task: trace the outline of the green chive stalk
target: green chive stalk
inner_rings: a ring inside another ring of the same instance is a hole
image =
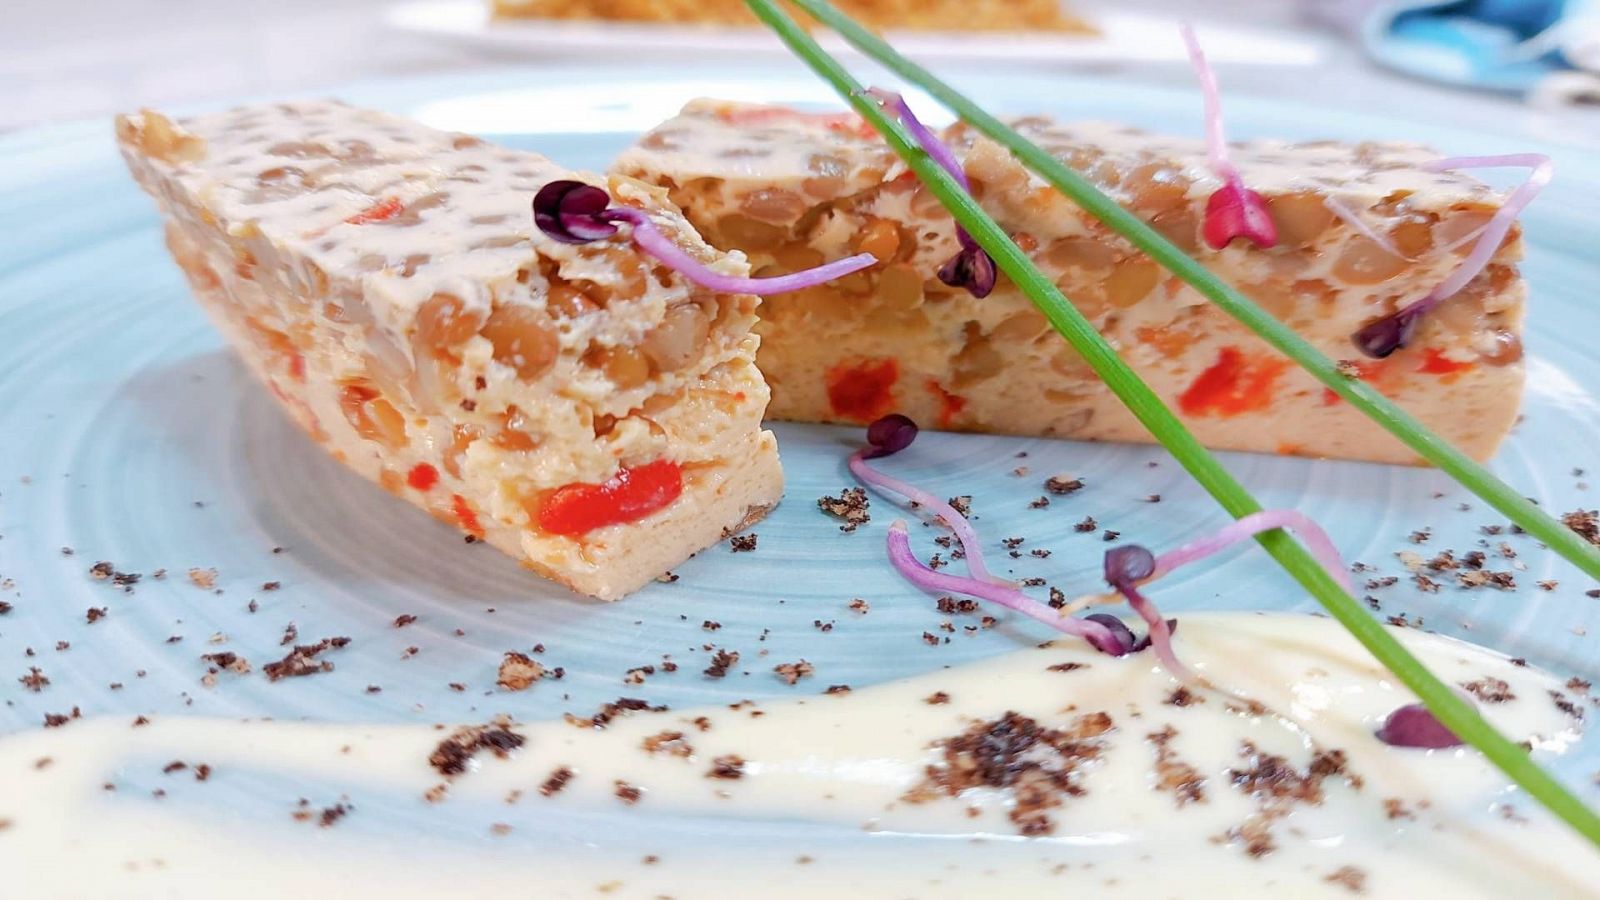
[[[778,34],[788,47],[884,137],[888,144],[1025,294],[1169,453],[1235,518],[1261,511],[1261,505],[1217,460],[1002,229],[919,144],[866,93],[863,87],[773,0],[745,0],[755,14]],[[1409,652],[1323,569],[1316,559],[1286,533],[1276,529],[1257,536],[1261,545],[1385,667],[1404,683],[1447,728],[1486,757],[1520,787],[1600,848],[1600,817],[1534,761],[1520,745],[1510,741]],[[855,33],[872,36],[826,4],[813,0],[792,0],[855,43]],[[1120,208],[1102,195],[1097,195],[1108,210]],[[888,56],[899,57],[886,45],[872,38]],[[1169,255],[1189,259],[1168,244]],[[1146,245],[1165,244],[1152,234]],[[1316,353],[1301,342],[1305,355]],[[1434,437],[1430,443],[1449,449]],[[1405,419],[1413,431],[1421,428]],[[1255,308],[1239,297],[1240,305]]]
[[[916,63],[899,54],[889,44],[823,0],[791,0],[796,5],[837,32],[860,51],[928,93],[970,125],[1004,147],[1056,189],[1245,326],[1416,452],[1591,577],[1600,580],[1600,550],[1433,432],[1366,383],[1342,373],[1337,364],[1080,175]]]

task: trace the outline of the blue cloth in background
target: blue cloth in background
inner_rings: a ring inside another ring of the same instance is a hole
[[[1400,0],[1373,4],[1359,31],[1369,53],[1380,63],[1422,78],[1506,92],[1527,93],[1556,73],[1572,71],[1575,58],[1563,53],[1563,41],[1571,37],[1586,43],[1593,36],[1580,33],[1595,25],[1596,4],[1591,0]]]

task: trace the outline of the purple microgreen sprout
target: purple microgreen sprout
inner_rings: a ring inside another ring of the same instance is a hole
[[[1551,180],[1554,166],[1548,156],[1532,153],[1490,156],[1441,158],[1422,165],[1424,169],[1438,172],[1469,168],[1523,167],[1531,169],[1528,178],[1514,190],[1477,235],[1473,250],[1443,281],[1424,296],[1364,326],[1353,335],[1352,340],[1363,353],[1373,358],[1384,358],[1409,344],[1423,315],[1462,289],[1485,269],[1510,231],[1519,215]]]
[[[911,550],[907,525],[903,520],[896,520],[890,526],[887,538],[889,561],[900,574],[915,585],[930,592],[962,594],[994,603],[1027,616],[1063,633],[1082,638],[1100,651],[1117,657],[1129,652],[1133,642],[1122,640],[1102,622],[1064,615],[1059,611],[1026,595],[1017,588],[969,576],[961,576],[937,571],[922,563]]]
[[[1200,680],[1177,659],[1171,645],[1172,626],[1137,588],[1138,583],[1153,576],[1157,567],[1155,556],[1145,547],[1130,544],[1114,548],[1106,553],[1104,559],[1104,576],[1107,582],[1126,599],[1130,607],[1144,619],[1148,627],[1147,641],[1169,673],[1183,681],[1194,682]]]
[[[997,283],[997,270],[993,258],[983,250],[965,229],[957,224],[955,234],[961,249],[937,271],[938,278],[948,286],[965,289],[973,296],[980,299],[989,295]],[[870,88],[865,92],[886,110],[896,116],[922,150],[937,164],[952,176],[966,193],[970,193],[970,183],[963,168],[949,147],[919,120],[901,94],[881,88]]]
[[[859,481],[876,489],[898,494],[944,521],[961,543],[968,569],[973,579],[1015,589],[1015,582],[992,575],[984,562],[980,540],[968,520],[951,505],[933,494],[874,469],[866,461],[891,455],[909,447],[918,434],[918,428],[912,420],[900,414],[891,414],[877,420],[867,428],[869,446],[852,453],[848,463],[851,472]]]
[[[1153,570],[1146,580],[1156,579],[1184,565],[1197,561],[1265,531],[1279,528],[1295,532],[1307,549],[1335,581],[1347,591],[1353,591],[1353,586],[1340,555],[1328,535],[1314,520],[1294,510],[1276,509],[1257,512],[1236,520],[1214,533],[1187,543],[1156,558]]]
[[[1203,238],[1212,249],[1221,250],[1237,238],[1243,237],[1260,249],[1275,246],[1278,240],[1276,227],[1261,196],[1245,186],[1241,174],[1231,161],[1222,118],[1219,86],[1191,24],[1182,23],[1180,30],[1202,91],[1209,168],[1224,184],[1208,198],[1202,229]]]
[[[1424,749],[1442,749],[1460,746],[1465,743],[1439,721],[1426,707],[1418,702],[1399,707],[1390,714],[1375,735],[1378,739],[1391,746]]]
[[[913,420],[901,414],[890,414],[877,419],[869,425],[866,434],[870,448],[863,448],[863,458],[877,458],[893,455],[909,447],[915,440],[920,430]]]
[[[611,205],[611,197],[602,188],[571,180],[557,180],[545,184],[537,193],[532,203],[535,225],[547,237],[563,243],[580,244],[612,237],[618,233],[618,223],[627,223],[632,228],[631,239],[642,251],[696,284],[721,293],[776,294],[809,288],[869,267],[878,261],[872,254],[862,253],[803,271],[780,276],[754,278],[725,275],[710,268],[686,251],[659,229],[645,211],[632,207]]]

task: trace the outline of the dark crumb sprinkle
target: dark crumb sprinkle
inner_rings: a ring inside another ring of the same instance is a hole
[[[1425,593],[1438,593],[1440,589],[1439,583],[1420,573],[1413,575],[1412,579],[1418,588]]]
[[[942,761],[926,766],[923,779],[901,797],[910,804],[927,802],[941,796],[957,797],[971,788],[982,787],[1004,790],[1010,802],[1009,817],[1025,837],[1051,834],[1056,826],[1050,814],[1068,799],[1086,794],[1081,766],[1100,758],[1105,745],[1099,738],[1114,728],[1111,716],[1101,711],[1080,716],[1066,729],[1048,729],[1035,720],[1015,712],[1007,712],[992,721],[978,721],[959,734],[936,742]]]
[[[1085,518],[1074,525],[1074,531],[1080,533],[1089,533],[1094,531],[1098,528],[1098,524],[1093,516],[1086,516]]]
[[[660,859],[659,855],[650,854],[652,855],[647,855],[642,858],[641,862],[646,865],[653,865],[658,863]]]
[[[1559,581],[1552,579],[1538,580],[1536,584],[1540,589],[1548,592],[1556,590],[1559,585]]]
[[[969,614],[977,612],[980,606],[976,600],[968,598],[959,599],[948,596],[942,596],[936,599],[936,607],[939,612],[946,615]]]
[[[1049,589],[1049,595],[1048,604],[1051,608],[1060,609],[1066,605],[1067,599],[1064,592],[1052,585]]]
[[[681,758],[690,758],[693,754],[693,746],[686,740],[684,732],[668,730],[644,738],[641,743],[642,748],[648,753],[653,754],[663,753]]]
[[[971,505],[972,497],[969,495],[960,495],[948,498],[947,502],[956,512],[963,516],[970,516],[971,512]]]
[[[1083,489],[1085,485],[1081,479],[1058,476],[1052,476],[1044,481],[1043,486],[1047,493],[1054,495],[1068,495]]]
[[[5,615],[11,612],[15,608],[11,603],[4,601],[0,601],[0,615]]]
[[[1153,503],[1160,503],[1163,497],[1157,493],[1153,493],[1145,496],[1143,499],[1144,502]]]
[[[1046,580],[1041,577],[1030,577],[1022,580],[1021,585],[1029,587],[1042,587],[1046,585]]]
[[[1407,539],[1414,544],[1426,544],[1431,537],[1431,529],[1413,530]]]
[[[1163,704],[1182,708],[1205,702],[1205,698],[1195,693],[1185,686],[1180,685],[1164,699]]]
[[[595,714],[586,718],[567,713],[564,717],[566,722],[577,727],[602,729],[614,719],[623,714],[641,711],[657,713],[666,711],[670,708],[665,705],[652,705],[643,699],[624,697],[620,697],[615,700],[603,704]]]
[[[731,552],[750,552],[756,550],[758,543],[758,534],[752,532],[747,534],[737,535],[732,536],[729,541]]]
[[[615,780],[614,785],[615,796],[627,805],[636,805],[643,793],[641,789],[622,780]]]
[[[937,646],[940,642],[938,636],[930,632],[924,631],[921,636],[922,641],[926,644],[932,646]]]
[[[740,756],[732,754],[718,756],[713,759],[711,768],[706,773],[706,778],[729,780],[736,780],[742,778],[744,773],[745,760]]]
[[[35,666],[29,666],[29,672],[17,679],[30,692],[39,693],[50,684],[50,679],[43,674],[42,670]]]
[[[61,727],[67,724],[71,721],[82,717],[81,709],[75,705],[68,714],[45,713],[43,723],[45,728],[56,728]]]
[[[1376,590],[1393,586],[1399,581],[1398,576],[1384,576],[1382,577],[1369,579],[1365,585],[1366,589],[1371,590]]]
[[[1584,717],[1584,710],[1559,691],[1549,689],[1548,694],[1556,708],[1565,715],[1577,721],[1581,721]]]
[[[1564,525],[1591,543],[1600,545],[1600,511],[1579,509],[1562,515],[1561,520]]]
[[[836,623],[833,619],[826,622],[819,619],[815,619],[812,624],[817,630],[823,633],[830,633],[834,628]]]
[[[501,758],[506,758],[510,752],[525,744],[525,737],[509,730],[509,720],[500,720],[491,725],[463,727],[439,743],[428,759],[429,764],[443,776],[452,777],[466,771],[469,761],[481,750],[488,749]]]
[[[812,676],[815,667],[807,661],[802,659],[795,662],[778,664],[772,669],[785,683],[792,685],[802,678]]]
[[[701,627],[704,631],[713,632],[721,629],[722,626],[720,622],[712,620],[703,620]]]
[[[1159,731],[1148,734],[1145,739],[1153,746],[1156,756],[1155,766],[1156,788],[1173,793],[1175,803],[1179,808],[1192,802],[1205,802],[1205,777],[1194,766],[1179,758],[1170,745],[1172,740],[1179,733],[1170,724]]]
[[[1324,881],[1345,887],[1353,893],[1360,894],[1366,893],[1366,875],[1365,871],[1354,866],[1347,865],[1341,867],[1325,877]]]
[[[288,646],[295,643],[298,639],[298,630],[295,624],[291,622],[286,625],[283,635],[280,640],[280,646]]]
[[[1347,757],[1342,750],[1316,750],[1303,771],[1297,769],[1287,758],[1262,751],[1251,741],[1243,741],[1239,755],[1248,763],[1248,768],[1231,768],[1227,772],[1233,786],[1256,803],[1257,811],[1242,824],[1228,832],[1227,839],[1243,844],[1249,856],[1259,857],[1275,851],[1277,845],[1273,830],[1274,823],[1290,814],[1297,805],[1319,806],[1324,798],[1323,784],[1329,778],[1340,775],[1351,788],[1359,788],[1363,780],[1347,770]]]
[[[1402,799],[1392,797],[1383,799],[1385,811],[1388,818],[1392,820],[1404,819],[1415,820],[1416,815],[1406,804]]]
[[[951,698],[947,692],[942,691],[938,691],[924,698],[924,702],[930,705],[944,705],[949,703]]]
[[[1042,509],[1047,507],[1051,504],[1049,498],[1045,496],[1040,496],[1029,503],[1029,508],[1034,509]]]
[[[1587,694],[1593,685],[1590,681],[1574,676],[1565,683],[1565,687],[1569,690],[1582,694]]]
[[[864,615],[870,610],[870,604],[866,601],[860,598],[856,598],[851,600],[848,606],[851,610]]]
[[[1065,673],[1087,668],[1088,664],[1076,662],[1066,662],[1052,665],[1047,667],[1047,671]]]
[[[278,591],[281,587],[281,582],[277,581],[266,581],[261,586],[261,590],[267,592]]]
[[[553,796],[563,790],[574,776],[573,770],[565,765],[555,769],[541,784],[538,789],[541,795],[547,797]]]
[[[1105,542],[1112,542],[1116,540],[1120,537],[1120,531],[1108,530],[1104,531],[1102,537]]]
[[[737,665],[740,655],[738,651],[719,649],[714,653],[711,664],[702,672],[706,677],[715,678],[723,678],[733,666]]]
[[[544,678],[548,672],[544,666],[527,655],[518,651],[506,651],[497,671],[497,685],[509,691],[522,691]]]
[[[824,693],[831,695],[845,694],[851,692],[851,687],[847,684],[832,684],[827,687]]]
[[[839,527],[842,532],[849,533],[870,521],[869,509],[870,505],[866,491],[858,486],[844,489],[838,497],[825,496],[818,498],[817,503],[819,509],[828,514],[845,521]]]
[[[393,623],[393,627],[398,628],[404,628],[418,621],[418,616],[411,614],[401,614],[394,619]]]
[[[284,678],[306,676],[334,671],[333,662],[316,658],[321,654],[332,649],[342,649],[352,641],[347,637],[324,638],[316,644],[306,645],[296,645],[283,659],[265,664],[261,669],[269,681],[275,682]]]
[[[1585,596],[1592,599],[1600,599],[1600,589],[1592,589],[1585,591]]]

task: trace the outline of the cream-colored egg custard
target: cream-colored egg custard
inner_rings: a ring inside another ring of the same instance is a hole
[[[520,895],[533,897],[1184,898],[1380,897],[1577,898],[1600,897],[1600,854],[1514,789],[1475,751],[1393,748],[1373,736],[1389,711],[1413,700],[1331,619],[1293,615],[1203,614],[1183,617],[1176,651],[1214,687],[1183,687],[1144,654],[1108,658],[1076,642],[1058,642],[910,679],[784,700],[670,710],[641,699],[534,725],[503,720],[461,728],[158,718],[88,719],[0,740],[0,869],[17,897],[285,897],[311,890],[401,898]],[[1439,676],[1472,695],[1486,717],[1548,764],[1572,747],[1589,689],[1456,641],[1404,629],[1397,636]],[[517,840],[523,829],[567,821],[558,840]]]
[[[610,600],[629,592],[760,515],[781,497],[781,476],[773,438],[760,424],[769,393],[753,362],[755,297],[705,291],[639,253],[624,239],[575,246],[554,241],[534,228],[529,201],[544,183],[569,177],[607,186],[617,201],[645,209],[659,227],[720,273],[746,274],[744,257],[719,253],[702,242],[659,189],[621,176],[608,179],[565,171],[539,155],[496,147],[376,112],[325,102],[251,107],[174,122],[153,111],[118,119],[118,139],[134,176],[162,207],[169,246],[206,310],[236,350],[305,430],[335,457],[389,490],[575,590]]]
[[[944,429],[1148,442],[1148,434],[1007,278],[984,299],[941,283],[935,274],[957,251],[952,218],[857,118],[702,99],[651,132],[617,161],[614,171],[661,185],[712,245],[744,250],[760,274],[790,271],[861,249],[879,256],[880,265],[820,287],[772,298],[762,309],[760,366],[774,394],[769,414],[775,419],[860,423],[893,411]],[[1488,458],[1515,420],[1523,381],[1520,334],[1526,290],[1515,265],[1521,254],[1520,232],[1513,231],[1482,274],[1424,318],[1410,347],[1382,361],[1362,358],[1350,338],[1362,325],[1426,294],[1455,267],[1503,199],[1471,176],[1427,170],[1437,154],[1412,144],[1256,141],[1236,145],[1231,153],[1246,185],[1263,195],[1281,240],[1262,250],[1238,241],[1218,252],[1202,244],[1200,230],[1207,198],[1222,184],[1208,169],[1203,143],[1105,123],[1064,124],[1032,116],[1011,123],[1024,135],[1089,179],[1307,339],[1474,458]],[[1004,149],[960,124],[942,132],[970,178],[974,195],[1208,447],[1397,462],[1417,462],[1411,451],[1025,168]]]

